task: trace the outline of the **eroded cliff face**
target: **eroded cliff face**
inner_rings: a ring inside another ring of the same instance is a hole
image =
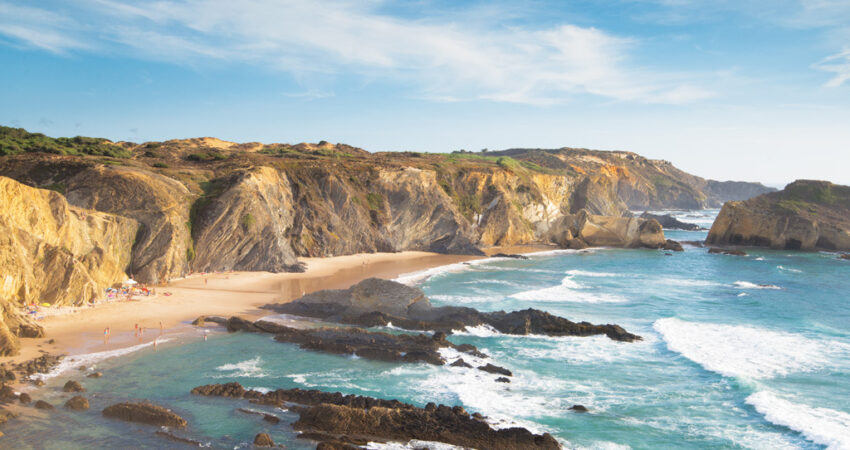
[[[779,192],[762,195],[743,202],[728,202],[723,206],[708,235],[707,243],[767,247],[779,249],[808,250],[850,250],[850,187],[837,185],[823,181],[798,180]]]
[[[630,152],[605,152],[580,149],[536,150],[521,149],[482,153],[424,154],[407,152],[374,154],[341,144],[239,144],[206,138],[140,144],[109,144],[132,157],[69,156],[28,153],[0,158],[0,173],[31,186],[55,190],[74,206],[117,215],[139,222],[126,271],[142,282],[158,282],[194,271],[239,270],[299,271],[298,257],[342,255],[360,252],[424,250],[448,253],[478,254],[482,246],[562,242],[564,229],[585,235],[587,245],[653,246],[655,241],[635,242],[633,226],[643,226],[640,220],[608,220],[600,229],[616,229],[620,239],[604,239],[588,231],[606,217],[630,216],[629,209],[695,208],[707,205],[711,196],[698,188],[709,182],[679,170],[667,162],[650,160]],[[580,213],[592,218],[577,228],[575,220]]]
[[[16,336],[38,336],[40,328],[22,315],[19,310],[22,305],[33,303],[46,303],[62,305],[78,305],[99,297],[103,289],[126,278],[125,270],[131,261],[131,247],[139,225],[135,220],[71,206],[61,194],[52,191],[32,188],[5,177],[0,177],[0,281],[0,308],[3,320],[0,324],[0,354],[6,355],[16,353]]]

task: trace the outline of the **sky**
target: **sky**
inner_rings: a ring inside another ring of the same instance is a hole
[[[342,142],[372,151],[429,151],[572,147],[634,151],[650,158],[668,160],[684,170],[711,179],[757,181],[778,187],[801,177],[850,184],[850,0],[563,0],[559,1],[367,0],[157,0],[90,0],[56,1],[0,0],[0,124],[58,136],[93,136],[137,142],[205,136],[240,142]]]

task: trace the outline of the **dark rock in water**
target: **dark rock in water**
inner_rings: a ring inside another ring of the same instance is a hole
[[[74,410],[89,410],[89,402],[85,397],[81,396],[74,396],[65,403],[63,407]]]
[[[18,414],[0,409],[0,425],[4,425],[7,421],[18,416]],[[0,432],[0,437],[2,437],[4,433]]]
[[[64,385],[63,390],[65,392],[85,392],[86,390],[79,382],[72,380],[70,380]]]
[[[262,307],[280,313],[297,315],[321,319],[327,321],[371,327],[391,324],[410,330],[429,330],[449,332],[471,326],[488,325],[505,334],[538,334],[554,336],[586,336],[604,334],[615,340],[631,342],[642,338],[627,332],[617,325],[596,325],[585,322],[578,323],[538,310],[530,309],[507,313],[503,311],[483,313],[471,308],[461,307],[433,307],[420,289],[411,287],[392,281],[371,278],[344,290],[325,290],[312,293],[288,303],[266,305]]]
[[[674,229],[690,231],[694,231],[705,230],[698,225],[680,221],[670,215],[655,215],[648,212],[645,212],[638,217],[645,219],[654,219],[658,221],[664,229]]]
[[[432,336],[421,334],[391,334],[364,330],[356,328],[322,328],[298,329],[260,320],[253,323],[237,317],[228,318],[228,331],[266,332],[275,334],[275,341],[294,343],[304,349],[337,354],[351,354],[368,359],[397,362],[422,362],[438,365],[446,364],[438,350],[446,347],[477,356],[486,356],[477,351],[476,347],[469,345],[457,346],[445,339],[445,334],[437,333]]]
[[[226,318],[219,316],[205,316],[200,316],[192,322],[192,325],[199,326],[205,326],[209,324],[209,323],[213,323],[219,325],[226,326],[227,322]]]
[[[87,370],[87,366],[83,365],[82,365],[76,368],[78,369],[76,370],[83,371]]]
[[[186,444],[197,447],[205,447],[209,446],[206,443],[178,436],[169,431],[159,430],[155,432],[155,435],[163,437],[172,441]]]
[[[450,366],[455,367],[473,368],[472,367],[472,366],[464,361],[461,357],[459,359],[450,364]]]
[[[259,433],[254,437],[253,445],[259,447],[272,447],[275,445],[271,437],[266,433]]]
[[[708,252],[710,254],[718,254],[738,256],[747,256],[747,253],[741,250],[733,249],[726,249],[711,247]]]
[[[45,354],[41,356],[21,363],[15,366],[15,370],[24,375],[30,376],[39,373],[48,373],[58,364],[62,357],[63,356],[56,356],[48,354]]]
[[[263,420],[270,423],[274,424],[278,424],[281,419],[276,416],[259,411],[256,411],[243,408],[239,408],[238,411],[248,414],[262,416]]]
[[[512,372],[509,370],[489,363],[484,366],[477,367],[480,370],[490,373],[502,375],[507,376],[512,376]]]
[[[39,400],[35,402],[34,406],[36,409],[49,410],[53,410],[54,406],[47,402],[43,400]]]
[[[45,384],[43,380],[39,378],[38,378],[32,381],[32,383],[33,385],[38,386],[44,386]]]
[[[187,426],[187,421],[175,413],[166,408],[148,403],[133,403],[127,402],[109,406],[102,411],[103,416],[131,422],[143,423],[152,425],[182,428]]]
[[[15,392],[11,387],[7,385],[3,385],[0,389],[0,402],[8,402],[17,399]]]
[[[500,377],[495,379],[496,382],[505,383],[509,383],[511,382],[509,378],[504,377]]]
[[[850,254],[846,253],[844,253],[838,256],[840,257],[838,258],[846,260],[850,260]]]
[[[370,440],[406,442],[412,440],[436,441],[463,447],[512,450],[527,449],[560,449],[558,442],[549,434],[536,435],[523,428],[493,429],[478,417],[474,417],[462,408],[430,404],[423,409],[393,400],[384,400],[367,397],[294,389],[269,392],[264,394],[254,390],[246,390],[235,382],[225,385],[212,385],[196,387],[191,393],[199,395],[242,392],[244,398],[263,404],[282,406],[284,402],[298,403],[306,406],[292,409],[301,416],[293,425],[294,429],[304,432],[301,437],[325,441],[332,445],[318,448],[346,448],[345,445]]]
[[[509,258],[523,260],[528,260],[529,258],[530,257],[520,254],[512,254],[498,253],[490,256],[492,257],[496,257]]]
[[[695,247],[701,248],[705,247],[705,242],[701,241],[696,241],[692,240],[690,241],[681,241],[680,243],[684,245],[689,245]]]
[[[662,250],[666,250],[679,252],[684,251],[683,247],[682,246],[679,242],[673,240],[667,239],[665,244]]]
[[[570,410],[578,412],[588,412],[588,410],[585,406],[578,404],[572,406],[568,409]]]
[[[323,441],[318,443],[315,450],[361,450],[363,447],[348,444],[340,441],[333,440],[331,441]]]
[[[87,378],[99,378],[103,376],[102,372],[94,372],[87,375]]]
[[[31,397],[28,393],[24,392],[19,395],[19,400],[21,404],[28,404],[32,402],[32,398]]]

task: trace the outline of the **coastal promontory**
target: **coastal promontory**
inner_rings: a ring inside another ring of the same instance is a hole
[[[766,194],[744,201],[732,201],[724,205],[707,236],[707,243],[714,245],[732,245],[766,247],[777,249],[844,251],[850,250],[850,187],[830,183],[826,181],[798,180],[786,186],[782,191]]]

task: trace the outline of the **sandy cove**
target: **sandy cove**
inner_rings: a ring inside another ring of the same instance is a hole
[[[45,317],[40,323],[45,329],[45,338],[21,340],[21,353],[17,356],[0,358],[0,362],[17,363],[40,356],[42,351],[52,354],[78,354],[111,350],[152,341],[160,335],[160,322],[164,330],[163,336],[186,331],[191,326],[190,322],[200,315],[238,315],[248,318],[257,318],[269,313],[258,308],[267,303],[289,301],[306,293],[322,289],[345,288],[367,277],[394,278],[402,274],[479,258],[474,256],[450,255],[409,251],[397,253],[360,254],[322,258],[302,258],[308,269],[302,273],[238,272],[198,275],[172,282],[167,286],[157,287],[158,296],[139,300],[102,303],[92,307],[79,309],[75,312]],[[145,328],[141,339],[135,337],[135,324]],[[104,330],[110,328],[109,343],[104,343]],[[505,249],[494,249],[492,253]]]

